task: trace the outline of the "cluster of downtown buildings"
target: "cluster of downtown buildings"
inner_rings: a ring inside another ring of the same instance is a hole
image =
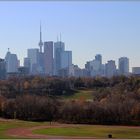
[[[33,75],[50,76],[71,77],[71,76],[78,77],[94,77],[98,76],[109,77],[120,75],[124,75],[127,76],[131,74],[140,74],[140,67],[133,67],[132,69],[132,73],[129,72],[129,60],[127,57],[123,57],[119,58],[118,63],[118,68],[117,68],[114,60],[110,60],[105,64],[102,63],[102,56],[98,53],[93,60],[89,61],[85,64],[85,68],[82,69],[72,63],[72,51],[65,50],[65,43],[61,41],[62,40],[55,42],[51,41],[43,42],[42,39],[41,25],[40,27],[40,35],[39,48],[32,48],[27,50],[27,56],[24,60],[24,66],[20,66],[20,62],[18,59],[16,54],[12,54],[8,48],[8,51],[5,57],[5,59],[0,59],[0,79],[5,79],[6,77],[13,76],[22,76]]]

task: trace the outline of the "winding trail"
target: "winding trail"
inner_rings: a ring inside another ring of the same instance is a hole
[[[27,138],[42,139],[62,139],[60,140],[65,139],[86,139],[84,140],[88,139],[89,140],[94,138],[92,137],[86,137],[82,138],[84,137],[69,136],[53,136],[40,134],[36,134],[32,133],[33,130],[47,128],[58,128],[62,127],[60,128],[69,127],[75,127],[78,125],[64,124],[52,124],[54,125],[49,125],[37,126],[29,128],[13,128],[6,131],[6,133],[8,136],[12,136],[14,138]]]
[[[67,139],[72,140],[77,140],[77,139],[81,140],[79,139],[84,140],[92,140],[97,138],[91,137],[85,137],[69,136],[54,136],[48,135],[38,134],[34,134],[32,131],[34,130],[46,128],[60,128],[71,127],[84,126],[79,124],[78,125],[74,124],[75,125],[71,124],[65,124],[53,123],[55,124],[47,125],[38,126],[27,128],[13,128],[6,131],[6,135],[11,136],[14,138],[26,138],[41,139],[45,139],[50,140],[48,139],[55,140],[63,140]],[[137,128],[139,129],[140,127],[136,126],[127,126],[133,128]],[[116,139],[119,140],[125,140],[123,139]],[[107,140],[109,139],[105,139],[103,140]],[[97,139],[100,140],[102,139]],[[125,125],[124,127],[126,127]]]

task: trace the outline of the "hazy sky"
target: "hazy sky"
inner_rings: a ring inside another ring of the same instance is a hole
[[[94,56],[99,53],[102,54],[104,63],[108,60],[112,59],[116,60],[116,64],[118,64],[118,58],[122,56],[126,56],[130,58],[130,66],[140,66],[140,2],[113,2],[105,1],[107,2],[100,1],[102,2],[93,1],[95,2],[87,1],[89,2],[84,1],[78,2],[74,1],[70,2],[55,1],[51,2],[37,2],[33,1],[27,2],[24,1],[20,2],[11,2],[0,2],[0,57],[4,58],[8,47],[12,53],[16,53],[21,61],[23,61],[23,57],[27,55],[27,48],[37,48],[39,40],[39,29],[40,19],[42,23],[43,41],[47,41],[51,40],[56,41],[57,39],[57,35],[62,34],[62,41],[64,41],[67,50],[72,50],[73,54],[73,63],[83,67],[87,60],[88,61],[94,59]]]

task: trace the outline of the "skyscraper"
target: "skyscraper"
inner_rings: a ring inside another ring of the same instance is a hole
[[[0,79],[5,79],[6,77],[6,63],[4,59],[0,59]]]
[[[61,68],[61,55],[64,50],[65,50],[65,46],[64,42],[58,41],[54,43],[54,74],[57,75],[58,75],[58,73]]]
[[[102,58],[101,54],[98,54],[95,56],[95,60],[97,60],[101,63],[99,64],[102,64]]]
[[[32,49],[28,49],[28,55],[27,53],[29,60],[30,58],[30,65],[31,63],[30,72],[33,74],[39,73],[39,67],[38,63],[39,55],[39,49],[33,48]]]
[[[109,78],[116,75],[116,68],[115,61],[111,60],[110,61],[109,60],[105,66],[105,69],[106,77],[110,77]]]
[[[31,63],[30,58],[26,57],[25,59],[24,57],[24,67],[26,67],[29,71],[30,73]]]
[[[85,66],[86,70],[90,73],[90,76],[104,76],[104,65],[102,63],[102,56],[99,54],[98,53],[95,57],[95,59],[91,61],[88,61]]]
[[[9,73],[14,73],[18,72],[19,62],[19,61],[16,54],[12,54],[9,50],[9,49],[8,47],[8,51],[5,57],[6,67],[6,72]]]
[[[63,51],[61,54],[61,68],[69,68],[72,64],[72,51]]]
[[[9,58],[7,62],[7,73],[14,73],[18,72],[18,62],[17,55],[15,54],[11,54],[10,53]]]
[[[119,74],[122,75],[128,75],[129,73],[129,59],[126,57],[123,57],[119,58]]]
[[[100,65],[101,67],[100,61],[99,61],[95,59],[96,60],[93,60],[89,62],[90,68],[90,75],[92,76],[96,76],[100,75],[99,71],[100,73]]]
[[[44,42],[44,64],[45,74],[52,76],[53,74],[53,41],[48,41],[50,42]]]
[[[6,72],[8,68],[8,62],[11,52],[10,54],[9,47],[5,57],[6,67]]]

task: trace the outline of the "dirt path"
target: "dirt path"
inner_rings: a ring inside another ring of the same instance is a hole
[[[71,127],[69,126],[74,127],[78,126],[77,125],[63,124],[56,124],[52,125],[48,126],[49,125],[41,126],[37,126],[29,128],[15,128],[7,130],[6,135],[11,136],[17,138],[27,138],[42,139],[83,139],[83,137],[66,136],[54,136],[39,134],[33,134],[32,131],[37,129],[50,128],[54,128],[67,127]],[[93,137],[84,137],[84,139],[93,139]]]
[[[95,139],[97,138],[90,137],[86,137],[82,138],[84,137],[64,136],[54,136],[39,134],[33,134],[32,131],[37,129],[50,128],[58,128],[62,127],[60,128],[64,127],[62,128],[67,127],[76,127],[81,125],[77,124],[79,125],[67,124],[61,124],[55,123],[51,125],[49,125],[37,126],[29,128],[14,128],[7,130],[6,135],[11,136],[14,138],[27,138],[42,139],[54,139],[52,140],[60,139],[58,140],[66,139],[70,139],[68,140],[73,139],[73,140],[75,139],[79,139],[88,140],[86,139],[90,140]],[[130,127],[134,128],[138,128],[140,127],[134,126],[127,126]],[[119,126],[122,127],[124,126]],[[124,127],[126,127],[125,125]]]

